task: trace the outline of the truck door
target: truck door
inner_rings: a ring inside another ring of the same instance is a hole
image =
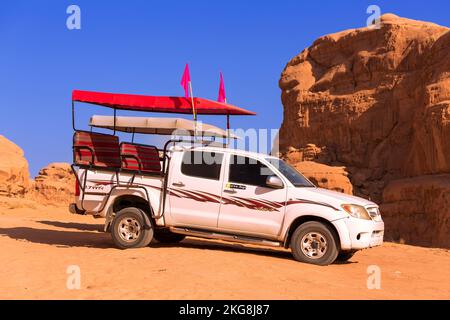
[[[168,186],[168,194],[171,220],[170,223],[175,226],[184,226],[197,227],[216,228],[221,200],[223,185],[223,174],[222,165],[224,154],[222,153],[202,151],[194,151],[188,150],[183,152],[178,161],[174,159],[169,181]]]
[[[229,161],[228,168],[225,179],[226,183],[224,190],[220,212],[218,226],[219,230],[258,236],[268,236],[276,238],[280,231],[284,216],[287,193],[287,187],[280,189],[274,189],[267,186],[266,183],[267,176],[276,174],[273,171],[260,161],[247,157],[236,155],[231,155]]]

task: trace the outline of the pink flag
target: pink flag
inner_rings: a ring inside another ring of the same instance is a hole
[[[218,97],[218,102],[225,103],[226,103],[226,94],[225,87],[224,83],[223,76],[222,72],[220,72],[220,81]]]
[[[189,98],[189,82],[191,82],[189,67],[189,66],[190,65],[186,64],[185,68],[181,81],[181,85],[184,89],[186,98]]]

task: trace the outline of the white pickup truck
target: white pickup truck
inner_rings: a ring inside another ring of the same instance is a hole
[[[114,244],[122,249],[148,246],[153,238],[160,242],[180,242],[187,236],[191,236],[270,246],[291,248],[295,260],[320,265],[328,265],[337,260],[348,260],[358,250],[381,245],[383,241],[384,227],[377,204],[364,199],[318,188],[286,163],[275,157],[228,148],[228,143],[236,136],[217,127],[197,122],[196,114],[227,116],[227,130],[231,115],[243,116],[256,115],[251,111],[228,104],[197,97],[149,96],[74,90],[72,96],[73,158],[72,169],[76,178],[76,202],[70,205],[71,213],[92,215],[105,218],[105,230],[111,233]],[[76,129],[75,103],[89,104],[114,109],[114,116],[93,116],[89,122],[90,131]],[[181,118],[120,117],[115,113],[120,111],[194,114],[194,122]],[[172,136],[162,149],[134,142],[135,134]],[[132,134],[131,142],[119,142],[118,132]],[[228,141],[218,147],[212,144],[216,138]],[[113,134],[94,132],[94,128],[112,130]]]
[[[328,265],[337,260],[348,260],[359,250],[381,245],[383,241],[384,225],[377,205],[365,199],[319,188],[286,163],[276,157],[222,147],[185,145],[174,143],[169,148],[169,142],[162,152],[153,147],[129,143],[120,145],[119,152],[122,163],[110,159],[100,163],[101,152],[111,152],[119,142],[110,136],[77,131],[74,137],[74,163],[77,167],[74,171],[77,177],[76,202],[70,206],[71,213],[88,214],[106,218],[105,231],[110,232],[115,245],[120,248],[135,248],[147,246],[154,239],[161,242],[178,242],[189,236],[269,246],[290,248],[295,260],[320,265]],[[136,168],[123,166],[127,161]]]

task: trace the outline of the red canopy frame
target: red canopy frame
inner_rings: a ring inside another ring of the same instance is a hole
[[[99,105],[120,110],[125,110],[149,112],[177,113],[180,114],[192,114],[192,109],[191,100],[184,97],[154,96],[127,94],[106,93],[98,92],[74,90],[72,94],[72,102],[81,102]],[[255,115],[255,113],[229,104],[221,103],[202,98],[194,97],[195,107],[197,114],[214,115]]]
[[[131,94],[125,94],[98,92],[90,91],[74,90],[72,93],[72,119],[73,129],[76,130],[75,125],[75,102],[79,102],[92,104],[106,107],[114,109],[114,118],[116,115],[116,110],[124,110],[146,112],[166,113],[187,114],[193,114],[192,105],[192,100],[184,97],[156,96],[151,96]],[[229,129],[229,115],[256,115],[256,113],[230,104],[217,102],[205,98],[193,97],[196,114],[213,115],[227,115],[227,129]]]

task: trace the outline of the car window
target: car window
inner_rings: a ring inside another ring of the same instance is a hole
[[[282,173],[295,187],[315,187],[315,185],[311,183],[311,182],[295,169],[285,162],[280,159],[274,158],[266,158],[266,160],[270,163]]]
[[[181,166],[181,170],[182,174],[189,176],[207,179],[218,180],[220,179],[220,174],[223,157],[223,153],[208,152],[192,151],[188,151],[184,153]]]
[[[268,167],[259,161],[243,156],[233,155],[231,157],[231,161],[229,169],[229,182],[233,183],[249,185],[257,186],[266,187],[266,182],[267,176],[275,174]]]

